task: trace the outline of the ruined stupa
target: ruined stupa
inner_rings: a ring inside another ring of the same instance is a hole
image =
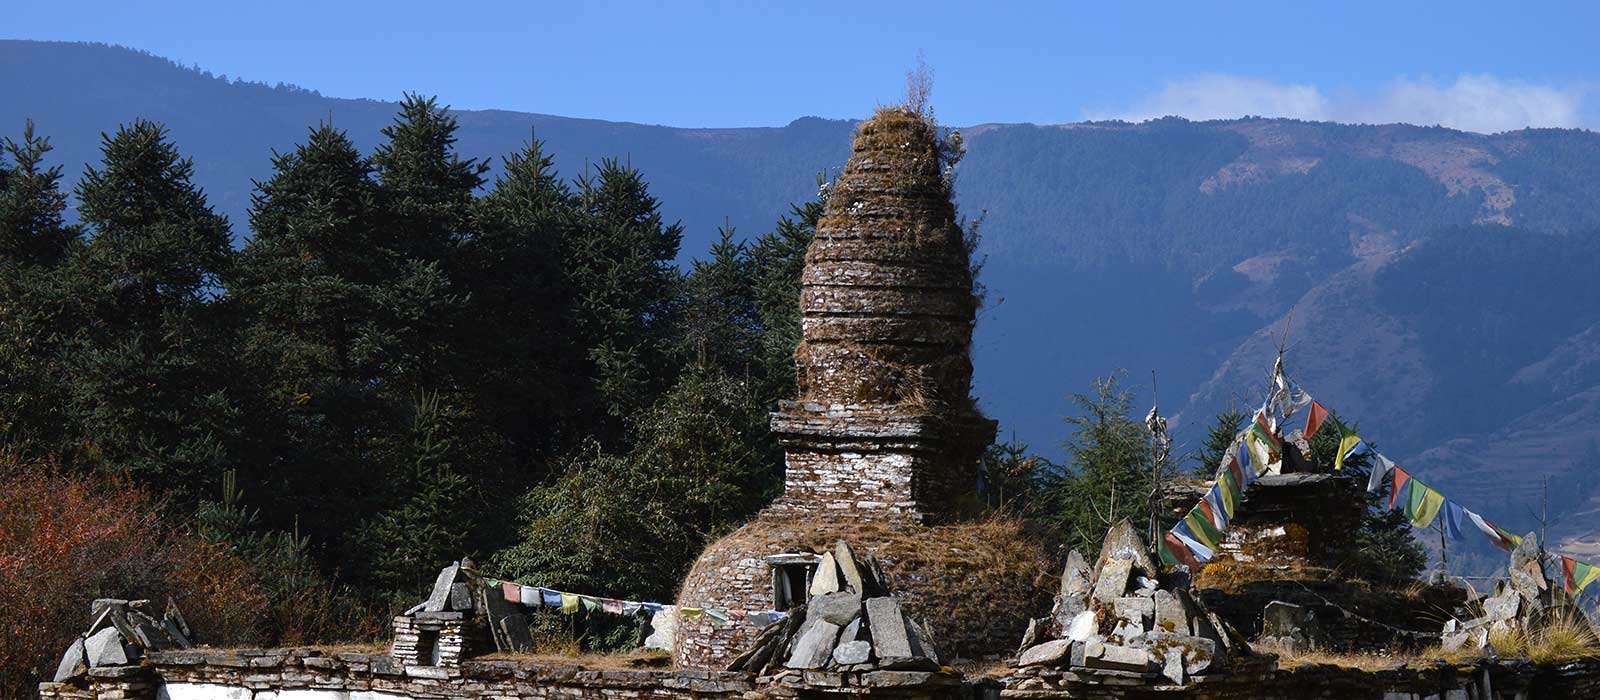
[[[957,650],[992,642],[1013,646],[1025,619],[971,611],[972,622],[951,614],[952,606],[1003,605],[1008,596],[963,601],[962,586],[1009,587],[1027,596],[1033,589],[997,580],[1040,575],[1044,566],[999,566],[993,559],[1043,559],[1041,547],[1023,541],[1019,527],[954,523],[976,503],[977,460],[997,428],[977,411],[971,396],[970,348],[977,302],[967,240],[957,219],[946,171],[951,148],[928,116],[906,107],[884,108],[857,129],[847,167],[834,185],[806,256],[801,298],[803,340],[796,352],[800,396],[780,405],[770,425],[786,449],[785,494],[752,522],[706,549],[679,589],[679,606],[732,610],[731,620],[679,619],[673,658],[679,666],[720,667],[741,653],[761,627],[738,617],[740,612],[785,610],[805,602],[821,553],[841,536],[881,559],[892,578],[896,561],[916,557],[918,570],[898,582],[897,594],[913,617],[929,618],[936,635]],[[985,542],[991,553],[958,547],[962,541]]]
[[[778,509],[934,522],[959,510],[960,499],[971,491],[978,455],[994,436],[996,424],[977,413],[970,395],[972,371],[970,347],[977,304],[967,247],[942,169],[941,142],[932,124],[911,110],[885,110],[859,128],[847,166],[835,185],[806,256],[801,298],[803,340],[796,352],[800,396],[773,416],[772,427],[786,448],[786,487]]]

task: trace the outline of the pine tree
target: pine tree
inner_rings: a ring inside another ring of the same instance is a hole
[[[454,152],[458,120],[432,98],[408,93],[400,103],[400,112],[392,124],[381,131],[387,141],[378,147],[372,159],[381,183],[382,202],[386,215],[384,220],[383,243],[405,258],[443,263],[451,255],[453,246],[468,235],[467,225],[475,191],[483,182],[488,165],[475,159],[462,159]]]
[[[61,167],[44,167],[44,158],[51,148],[47,139],[36,136],[31,120],[25,127],[21,143],[9,138],[0,143],[0,444],[27,454],[64,449],[70,430],[70,415],[62,398],[66,393],[60,354],[63,340],[73,326],[63,306],[61,265],[80,243],[76,227],[65,225],[66,195],[60,190]]]
[[[639,413],[672,384],[678,363],[672,356],[675,324],[680,310],[680,276],[673,264],[681,242],[681,225],[664,225],[658,201],[651,195],[641,173],[612,159],[601,162],[597,175],[579,179],[579,195],[582,217],[579,233],[565,251],[564,266],[577,295],[573,311],[591,369],[593,385],[608,419],[595,432],[608,441],[623,426],[619,419]]]
[[[1402,510],[1389,510],[1387,490],[1381,489],[1374,493],[1366,493],[1372,462],[1371,451],[1363,451],[1345,457],[1338,483],[1349,490],[1352,498],[1367,504],[1357,531],[1333,544],[1332,551],[1342,570],[1352,576],[1371,581],[1394,583],[1414,581],[1426,565],[1427,560],[1425,551],[1415,538],[1409,520]],[[1324,427],[1311,440],[1311,460],[1329,471],[1339,447],[1340,431]],[[1329,416],[1328,425],[1338,425],[1339,416]],[[1357,425],[1350,424],[1351,430],[1359,432]]]
[[[412,410],[409,433],[397,444],[395,453],[385,459],[399,467],[392,478],[386,480],[385,507],[367,521],[346,544],[352,560],[361,563],[376,591],[397,604],[408,604],[426,593],[434,569],[464,553],[471,525],[467,507],[471,483],[456,468],[451,457],[457,451],[451,437],[457,430],[451,423],[459,417],[434,394],[419,397]]]
[[[397,430],[376,388],[383,385],[384,349],[393,345],[387,330],[377,322],[377,290],[396,273],[395,256],[375,245],[376,189],[370,165],[343,133],[325,124],[310,131],[308,141],[287,154],[274,154],[272,177],[256,186],[250,218],[255,235],[242,252],[232,288],[241,320],[240,350],[248,369],[252,433],[258,435],[256,468],[246,475],[265,485],[262,495],[272,504],[273,524],[287,528],[286,517],[304,518],[303,529],[321,539],[344,531],[357,514],[344,499],[358,488],[365,468],[364,443],[373,434]],[[306,489],[308,483],[321,483],[325,488]]]
[[[1211,424],[1208,428],[1205,440],[1193,456],[1193,475],[1203,479],[1211,479],[1215,476],[1227,452],[1232,447],[1247,418],[1246,414],[1231,403],[1228,407],[1214,416]]]
[[[48,139],[35,135],[33,121],[26,122],[21,143],[7,137],[0,146],[0,261],[35,267],[52,267],[63,261],[77,238],[77,230],[64,224],[63,215],[67,205],[66,196],[60,189],[61,169],[60,165],[44,167],[44,158],[51,149]],[[14,163],[9,167],[5,166],[6,155]]]
[[[212,489],[230,460],[236,410],[225,389],[231,375],[230,348],[219,299],[233,256],[227,219],[213,212],[200,189],[192,183],[193,162],[181,157],[162,126],[141,119],[103,138],[103,166],[88,169],[77,187],[80,216],[93,235],[89,245],[72,263],[70,301],[81,323],[70,350],[71,401],[85,435],[105,462],[187,498]]]
[[[1119,385],[1120,372],[1093,381],[1093,394],[1075,394],[1071,399],[1080,412],[1066,419],[1072,433],[1065,445],[1069,458],[1061,472],[1046,480],[1044,492],[1046,519],[1058,530],[1069,545],[1083,552],[1097,552],[1106,531],[1124,517],[1135,523],[1146,523],[1152,457],[1149,434],[1142,423],[1131,416],[1132,393]]]
[[[483,417],[508,443],[507,467],[521,473],[524,480],[509,492],[520,492],[534,467],[551,453],[578,445],[583,413],[595,411],[593,397],[587,393],[586,360],[575,330],[574,293],[561,268],[562,254],[576,230],[579,216],[575,196],[559,178],[541,142],[532,139],[523,150],[505,159],[503,171],[488,194],[478,200],[474,210],[473,234],[461,247],[455,268],[469,294],[461,330],[463,363],[472,370],[463,373]]]
[[[763,368],[759,363],[758,346],[761,332],[752,271],[745,245],[733,239],[733,228],[719,229],[719,240],[712,244],[710,260],[694,260],[691,272],[685,280],[684,338],[686,355],[694,365],[702,369],[740,377],[760,379]]]
[[[749,251],[757,311],[762,329],[758,350],[767,384],[764,390],[771,398],[784,399],[795,397],[797,390],[794,353],[801,339],[800,308],[801,274],[804,268],[805,254],[826,205],[827,189],[822,187],[819,199],[800,205],[793,205],[789,215],[780,219],[773,231],[760,237]]]
[[[454,322],[465,297],[461,284],[452,278],[452,265],[459,245],[469,237],[474,192],[483,182],[488,165],[473,159],[462,159],[455,151],[457,120],[432,97],[407,94],[393,123],[381,131],[386,138],[372,158],[379,181],[378,196],[382,212],[376,244],[402,262],[394,281],[380,296],[380,314],[394,344],[382,350],[392,361],[385,371],[409,391],[453,390],[453,374],[461,371],[456,345],[460,336]]]

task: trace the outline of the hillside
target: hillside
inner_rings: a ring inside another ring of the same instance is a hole
[[[1600,431],[1600,378],[1592,342],[1600,333],[1600,291],[1586,276],[1596,265],[1593,235],[1600,227],[1600,135],[1587,131],[1531,130],[1488,135],[1405,125],[1351,125],[1270,119],[1195,122],[1171,118],[1141,124],[983,125],[963,127],[969,153],[958,169],[958,198],[968,217],[982,216],[988,297],[975,341],[978,396],[1002,428],[1057,456],[1066,394],[1087,389],[1089,378],[1125,366],[1132,384],[1148,388],[1150,369],[1158,369],[1164,410],[1177,413],[1185,437],[1225,401],[1255,402],[1271,360],[1271,338],[1289,324],[1291,372],[1329,405],[1360,421],[1366,433],[1450,493],[1522,525],[1542,474],[1570,480]],[[253,181],[268,173],[270,151],[290,148],[316,122],[330,119],[369,151],[395,110],[391,102],[332,98],[302,89],[230,81],[125,48],[0,40],[0,134],[16,135],[29,117],[52,139],[70,179],[96,159],[100,133],[138,116],[163,121],[197,167],[197,178],[241,238]],[[669,217],[685,223],[684,257],[702,256],[725,221],[747,235],[764,231],[789,205],[814,195],[817,175],[843,164],[853,123],[805,117],[776,128],[684,129],[499,111],[462,111],[459,150],[496,161],[533,134],[547,142],[563,175],[574,178],[601,157],[624,157],[644,172]],[[1568,498],[1567,509],[1589,508],[1586,492]]]

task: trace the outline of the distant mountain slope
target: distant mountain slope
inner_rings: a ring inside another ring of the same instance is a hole
[[[1491,135],[1404,125],[1349,125],[1270,119],[1193,122],[1170,118],[1141,124],[981,125],[963,128],[968,152],[958,169],[957,192],[965,214],[982,218],[988,299],[975,341],[978,395],[1003,428],[1055,455],[1070,392],[1087,390],[1089,378],[1125,366],[1130,384],[1148,388],[1150,369],[1158,370],[1164,410],[1180,412],[1183,438],[1228,400],[1258,401],[1274,338],[1290,315],[1291,369],[1305,385],[1355,420],[1388,451],[1426,467],[1436,480],[1474,498],[1504,495],[1520,507],[1531,497],[1529,473],[1573,479],[1574,459],[1600,431],[1592,395],[1600,380],[1595,344],[1600,292],[1586,279],[1600,264],[1593,251],[1600,221],[1600,134],[1571,130],[1528,130]],[[163,121],[197,167],[197,177],[243,238],[252,182],[267,175],[269,150],[290,148],[316,121],[330,119],[370,151],[395,110],[393,103],[325,97],[307,90],[230,81],[132,50],[96,45],[0,40],[0,135],[15,135],[28,117],[58,146],[54,157],[73,178],[98,157],[99,134],[138,116]],[[643,170],[670,217],[687,224],[683,257],[703,255],[718,226],[728,221],[745,234],[761,233],[792,203],[814,196],[817,174],[842,165],[854,124],[806,117],[777,128],[683,129],[500,111],[462,111],[461,152],[497,160],[537,132],[569,178],[600,157],[623,157]]]

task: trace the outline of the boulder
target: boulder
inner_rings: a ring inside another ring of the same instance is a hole
[[[449,602],[448,609],[455,611],[468,611],[473,609],[472,595],[469,585],[464,582],[458,582],[450,585]],[[533,604],[540,604],[536,602]]]
[[[1064,635],[1067,627],[1075,616],[1086,609],[1088,598],[1092,590],[1092,570],[1076,550],[1071,550],[1068,555],[1061,577],[1059,589],[1054,598],[1051,614],[1051,626],[1056,636]]]
[[[872,645],[869,641],[856,640],[842,642],[833,650],[832,657],[833,662],[842,666],[867,663],[872,656]]]
[[[1151,655],[1144,649],[1128,646],[1092,642],[1085,645],[1085,667],[1136,672],[1144,672],[1149,669],[1151,662]]]
[[[1086,610],[1079,613],[1071,622],[1064,636],[1068,640],[1081,642],[1086,641],[1095,636],[1098,628],[1096,617],[1092,611]]]
[[[1154,601],[1151,597],[1125,596],[1115,600],[1113,604],[1113,611],[1116,617],[1143,626],[1154,614]]]
[[[122,636],[114,627],[107,627],[92,635],[83,642],[83,649],[90,667],[95,668],[126,665],[131,662]]]
[[[1049,623],[1048,618],[1031,618],[1025,630],[1019,649],[1019,653],[1022,651],[1034,646],[1042,641],[1043,631]]]
[[[810,596],[819,596],[840,591],[840,579],[837,565],[831,552],[822,555],[808,591]]]
[[[830,660],[842,626],[828,622],[819,616],[809,616],[798,632],[793,649],[785,665],[793,669],[812,669],[821,668]]]
[[[859,595],[867,595],[864,579],[852,550],[845,541],[841,540],[835,545],[834,558],[845,586],[853,590]]]
[[[1094,581],[1093,599],[1104,607],[1111,607],[1116,599],[1124,596],[1128,589],[1128,584],[1134,564],[1128,559],[1115,559],[1106,563],[1104,567],[1099,570],[1098,578]]]
[[[926,625],[906,617],[906,622],[912,636],[914,655],[923,656],[942,665],[942,658],[933,643],[932,638]]]
[[[423,608],[424,612],[439,612],[446,611],[449,606],[453,584],[457,582],[459,571],[459,563],[455,563],[441,570],[437,577],[431,593]]]
[[[861,608],[861,599],[858,593],[851,591],[839,591],[813,597],[808,604],[808,615],[819,616],[831,623],[841,626],[847,625],[860,616]]]
[[[1070,657],[1074,642],[1067,640],[1054,640],[1029,647],[1019,656],[1017,664],[1021,667],[1047,665],[1058,665],[1062,660]]]
[[[1491,622],[1515,619],[1519,613],[1521,605],[1521,595],[1509,587],[1499,593],[1486,599],[1483,605],[1485,615]]]
[[[1163,658],[1158,656],[1161,666],[1161,674],[1175,685],[1182,685],[1185,680],[1185,675],[1183,659],[1181,654],[1169,654]]]
[[[1511,553],[1508,571],[1511,587],[1523,598],[1529,613],[1537,613],[1544,608],[1544,592],[1551,586],[1544,575],[1539,556],[1539,542],[1535,533],[1530,532],[1525,535]]]
[[[1263,614],[1262,638],[1295,649],[1315,649],[1326,645],[1327,639],[1317,618],[1311,610],[1302,606],[1280,601],[1273,601],[1265,607]]]
[[[876,652],[880,658],[902,657],[907,658],[915,656],[904,616],[895,600],[889,597],[869,598],[865,604],[869,629]]]
[[[1145,544],[1138,532],[1128,520],[1124,519],[1111,528],[1106,534],[1100,554],[1095,565],[1095,572],[1098,577],[1109,562],[1115,560],[1126,560],[1132,562],[1135,574],[1146,577],[1155,578],[1159,573],[1159,569],[1150,557]]]
[[[59,664],[53,679],[55,683],[62,683],[70,681],[87,673],[88,667],[84,644],[82,638],[74,640],[64,654]]]
[[[1165,590],[1160,590],[1152,597],[1154,622],[1152,630],[1171,633],[1187,634],[1191,632],[1191,628],[1188,612],[1179,597],[1173,593]]]

